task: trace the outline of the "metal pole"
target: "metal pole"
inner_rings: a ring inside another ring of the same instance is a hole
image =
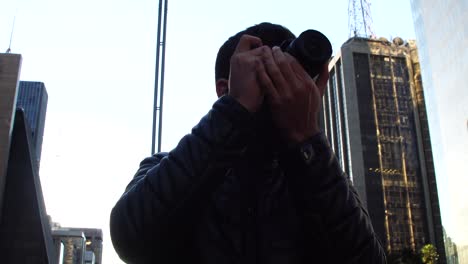
[[[159,67],[160,59],[159,61],[160,51],[161,20],[162,4],[162,0],[159,1],[158,18],[157,40],[156,47],[156,57],[155,74],[154,95],[153,115],[152,132],[152,141],[151,154],[152,156],[155,152],[155,148],[156,128],[156,121],[158,108],[157,106],[158,98],[158,94],[159,72]]]
[[[160,98],[159,117],[159,121],[158,142],[158,152],[161,152],[162,132],[163,109],[163,105],[164,83],[164,79],[165,61],[165,57],[166,37],[167,15],[167,8],[168,0],[165,0],[164,5],[164,13],[163,32],[162,53],[161,66],[161,70],[160,91]]]

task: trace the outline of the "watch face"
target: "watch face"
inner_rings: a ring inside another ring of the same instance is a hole
[[[313,161],[315,158],[315,152],[312,146],[313,145],[308,144],[307,145],[301,148],[301,150],[302,158],[303,158],[305,162],[309,163]]]

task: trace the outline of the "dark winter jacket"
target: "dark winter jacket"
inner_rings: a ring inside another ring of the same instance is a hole
[[[269,144],[262,144],[262,135],[257,133],[255,118],[230,96],[224,96],[215,103],[212,109],[189,134],[182,139],[174,150],[167,154],[157,154],[144,160],[132,181],[112,211],[110,222],[112,242],[120,257],[128,263],[195,263],[212,264],[235,263],[243,264],[256,263],[275,264],[316,263],[385,263],[385,254],[373,230],[368,214],[362,205],[357,194],[341,169],[324,136],[320,133],[301,145],[278,149]]]

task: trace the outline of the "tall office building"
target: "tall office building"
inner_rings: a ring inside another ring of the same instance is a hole
[[[429,0],[411,0],[415,30],[420,54],[422,73],[422,79],[425,89],[425,95],[428,108],[429,125],[434,144],[434,158],[437,162],[436,168],[442,217],[447,234],[452,238],[459,248],[468,247],[468,193],[466,189],[468,182],[467,172],[468,168],[468,91],[467,87],[468,79],[468,51],[467,47],[468,39],[468,2],[464,0],[447,0],[443,1]],[[460,253],[459,263],[468,264],[468,259]]]
[[[46,112],[47,108],[48,96],[44,83],[38,82],[21,81],[19,87],[18,95],[17,100],[17,107],[24,109],[26,117],[32,133],[32,144],[35,148],[35,152],[37,160],[37,164],[38,168],[41,156],[43,137],[45,124]]]
[[[0,54],[0,220],[3,205],[5,185],[6,181],[8,163],[9,159],[11,139],[13,130],[13,126],[15,118],[15,109],[20,72],[22,59],[20,54]]]
[[[343,45],[339,54],[333,58],[329,66],[330,76],[328,88],[324,97],[322,119],[325,131],[344,169],[350,177],[368,209],[375,230],[388,252],[398,254],[407,249],[417,252],[426,244],[430,243],[436,246],[442,259],[446,259],[432,157],[431,144],[428,129],[416,47],[414,42],[404,43],[403,39],[397,38],[392,42],[384,39],[377,40],[354,37],[350,39]]]

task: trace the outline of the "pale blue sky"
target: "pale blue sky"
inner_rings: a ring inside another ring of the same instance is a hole
[[[48,214],[63,226],[89,227],[102,228],[104,232],[104,263],[120,263],[111,245],[108,229],[109,212],[138,167],[139,162],[150,154],[156,31],[158,1],[138,0],[83,0],[79,1],[61,0],[17,0],[2,3],[0,11],[0,51],[4,52],[8,47],[13,18],[17,14],[11,52],[23,54],[21,80],[45,82],[49,99],[40,175]],[[209,109],[216,99],[214,85],[214,61],[219,46],[231,35],[251,25],[266,21],[283,24],[296,34],[310,28],[318,29],[329,37],[336,51],[348,37],[348,0],[311,1],[243,0],[234,1],[206,0],[196,1],[169,1],[167,42],[163,150],[171,150],[181,137],[187,133]],[[374,1],[372,10],[376,36],[415,38],[409,0]]]

